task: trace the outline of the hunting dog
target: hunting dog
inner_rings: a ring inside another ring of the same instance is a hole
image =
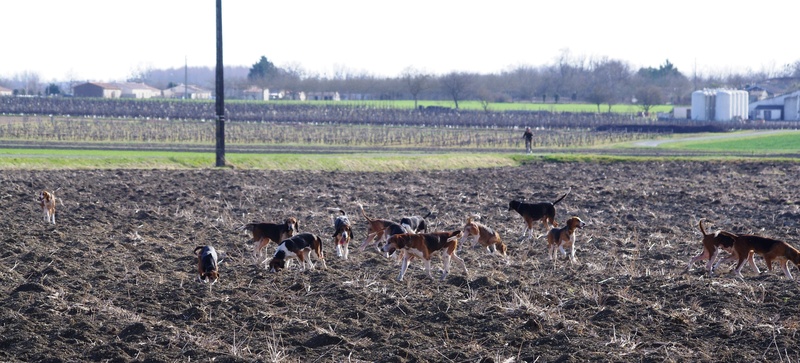
[[[194,253],[198,256],[198,280],[207,283],[210,281],[212,285],[219,279],[218,264],[218,258],[216,250],[210,245],[205,246],[199,246],[194,249]]]
[[[719,253],[724,250],[735,256],[735,251],[733,248],[734,242],[737,237],[735,234],[725,231],[719,230],[712,234],[707,234],[703,226],[703,220],[701,219],[698,224],[703,237],[702,238],[703,249],[701,253],[693,257],[689,262],[685,271],[688,272],[696,261],[701,261],[708,258],[706,269],[711,277],[713,275],[714,261],[719,258]],[[753,261],[753,266],[755,265]]]
[[[570,262],[575,263],[575,252],[576,230],[585,226],[585,224],[578,216],[573,216],[567,220],[565,226],[560,228],[552,228],[549,232],[547,236],[550,260],[555,260],[558,251],[561,251],[564,256],[568,255],[564,249],[565,246],[571,247],[571,251],[569,256]]]
[[[468,272],[465,263],[456,253],[458,245],[458,238],[462,235],[462,231],[455,231],[451,232],[441,232],[417,234],[411,233],[396,234],[389,237],[386,243],[383,247],[384,252],[391,255],[397,251],[401,251],[403,256],[398,281],[403,281],[404,276],[411,258],[421,258],[424,262],[425,269],[429,277],[433,279],[431,271],[431,259],[433,253],[440,251],[442,255],[443,271],[441,279],[444,280],[449,273],[451,258],[456,259],[464,269],[466,275]]]
[[[499,233],[488,227],[478,222],[474,221],[474,217],[470,216],[467,219],[462,231],[461,247],[466,242],[472,240],[470,247],[473,247],[478,244],[485,248],[491,253],[497,252],[505,258],[507,251],[506,245],[502,241]]]
[[[44,190],[39,193],[38,199],[43,215],[44,221],[51,224],[55,224],[55,220],[56,198],[53,192]]]
[[[374,246],[380,250],[379,245],[387,240],[392,235],[404,233],[413,232],[404,228],[404,227],[397,223],[389,220],[379,219],[372,219],[367,216],[361,204],[359,204],[359,207],[363,216],[368,221],[367,232],[367,236],[359,248],[362,252],[367,246]]]
[[[345,211],[339,208],[328,208],[328,212],[337,212],[341,214],[335,217],[331,214],[332,221],[334,228],[334,233],[332,237],[334,241],[335,249],[338,257],[342,257],[344,259],[348,259],[349,251],[349,243],[352,237],[352,227],[349,219]]]
[[[745,259],[749,259],[751,265],[756,272],[761,273],[752,259],[752,253],[760,254],[765,260],[768,270],[772,272],[772,263],[777,259],[786,277],[793,281],[793,278],[788,268],[787,262],[790,261],[796,266],[800,266],[800,252],[794,247],[783,241],[775,239],[753,235],[737,235],[734,241],[733,248],[738,258],[738,262],[734,271],[738,277],[742,277],[741,271]]]
[[[415,233],[427,233],[427,225],[426,218],[430,217],[433,212],[429,210],[428,214],[423,217],[415,215],[401,218],[399,224],[407,230],[413,231]]]
[[[322,264],[323,268],[327,268],[324,257],[322,243],[321,239],[317,236],[311,233],[301,233],[282,241],[278,247],[272,259],[268,264],[270,272],[278,272],[286,267],[286,261],[294,257],[300,261],[302,269],[306,270],[306,261],[311,269],[315,268],[310,256],[313,251]]]
[[[571,191],[571,188],[562,196],[552,203],[548,202],[530,203],[513,200],[509,203],[509,210],[513,210],[519,213],[523,218],[526,226],[522,236],[520,237],[520,241],[526,238],[530,231],[530,237],[533,238],[533,223],[540,220],[547,231],[551,224],[553,228],[559,226],[555,219],[556,212],[555,205],[565,198]]]
[[[261,254],[262,249],[272,241],[273,241],[277,244],[299,232],[298,223],[297,219],[294,217],[287,217],[282,224],[272,223],[249,223],[242,228],[252,233],[252,239],[254,243],[254,255],[257,259]]]

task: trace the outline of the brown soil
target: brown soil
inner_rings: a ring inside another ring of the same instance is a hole
[[[425,172],[373,173],[204,170],[1,171],[0,176],[1,248],[0,361],[68,362],[73,361],[148,362],[199,361],[441,362],[726,361],[794,361],[799,360],[800,296],[797,283],[787,280],[779,269],[757,275],[746,267],[744,280],[730,275],[731,266],[719,266],[719,277],[707,278],[700,263],[684,274],[688,260],[700,251],[698,218],[714,221],[709,228],[761,234],[797,243],[800,164],[752,163],[649,162],[608,164],[537,163],[517,168]],[[460,252],[470,270],[467,275],[456,263],[445,280],[439,282],[441,259],[434,256],[434,280],[427,278],[419,262],[413,262],[403,282],[397,282],[398,264],[371,250],[361,252],[351,245],[350,261],[339,260],[333,251],[328,207],[343,207],[352,216],[357,241],[365,238],[365,221],[357,212],[356,202],[362,202],[371,217],[392,219],[436,209],[429,222],[434,231],[459,228],[468,214],[478,213],[505,238],[511,258],[508,263],[477,248]],[[237,228],[250,221],[278,221],[289,215],[299,217],[301,230],[322,235],[329,269],[298,271],[298,266],[274,275],[255,263],[248,235]],[[511,199],[553,200],[571,187],[573,192],[556,208],[559,222],[576,214],[589,224],[578,235],[577,264],[547,259],[543,239],[519,242],[523,219],[506,207]],[[196,280],[194,246],[213,244],[221,254],[221,280],[211,287]],[[35,194],[43,188],[58,190],[57,226],[45,224],[35,203]]]

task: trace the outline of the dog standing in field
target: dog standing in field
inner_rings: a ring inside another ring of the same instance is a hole
[[[768,270],[772,272],[772,263],[777,259],[787,279],[794,280],[788,268],[787,262],[790,261],[796,266],[800,266],[800,252],[794,247],[783,241],[775,239],[753,235],[736,235],[733,246],[735,253],[738,258],[738,262],[734,271],[738,277],[743,277],[740,271],[743,267],[745,259],[749,259],[750,264],[757,273],[760,273],[752,258],[753,253],[761,255],[765,260]]]
[[[54,193],[44,190],[39,193],[38,200],[39,204],[43,214],[44,221],[51,224],[55,224],[56,197]]]
[[[703,226],[703,220],[701,219],[698,224],[703,237],[702,240],[703,249],[701,253],[691,259],[688,264],[686,270],[688,272],[696,261],[701,261],[708,258],[706,266],[709,276],[713,276],[714,261],[718,259],[721,251],[726,251],[731,254],[734,260],[738,260],[736,253],[733,247],[737,235],[726,231],[720,230],[712,234],[707,234]],[[751,266],[755,266],[754,261]],[[749,257],[752,259],[752,255]]]
[[[444,280],[449,272],[451,258],[456,259],[464,269],[466,275],[468,272],[465,263],[456,253],[458,245],[458,238],[462,235],[462,231],[448,232],[422,233],[423,234],[406,233],[391,235],[383,247],[384,252],[391,255],[397,251],[401,251],[403,256],[398,280],[403,281],[404,276],[411,258],[421,258],[424,262],[425,269],[429,277],[433,279],[431,271],[431,262],[432,254],[441,250],[443,269],[443,273],[441,279]]]
[[[346,260],[349,255],[349,243],[352,237],[352,227],[349,219],[345,211],[339,208],[328,208],[328,212],[337,212],[341,214],[335,217],[331,214],[332,221],[334,228],[334,234],[332,235],[334,242],[336,252],[338,257],[341,257]]]
[[[427,233],[427,224],[426,219],[431,216],[433,212],[429,210],[428,214],[423,217],[415,215],[401,218],[400,225],[404,227],[407,230],[413,231],[415,233]]]
[[[272,241],[273,241],[277,244],[299,232],[298,223],[297,219],[294,217],[287,217],[283,223],[249,223],[242,228],[252,233],[252,239],[254,243],[254,256],[259,259],[262,249]]]
[[[379,245],[380,247],[381,242],[385,242],[389,237],[396,234],[414,232],[404,228],[404,227],[397,223],[389,220],[379,219],[372,219],[367,216],[361,204],[359,205],[362,215],[368,222],[367,231],[367,236],[359,248],[362,252],[368,246],[374,246],[380,250]]]
[[[546,232],[550,226],[557,228],[558,224],[555,219],[556,212],[555,205],[564,199],[571,191],[571,188],[562,196],[552,203],[548,202],[530,203],[513,200],[509,203],[509,210],[513,210],[519,213],[523,218],[526,225],[523,234],[520,238],[520,241],[524,240],[530,232],[530,237],[533,238],[533,224],[537,221],[541,221]]]
[[[485,248],[491,253],[497,252],[501,255],[505,257],[507,256],[507,250],[506,246],[502,241],[499,233],[484,225],[475,221],[473,215],[467,218],[463,231],[463,236],[460,242],[462,248],[467,241],[472,241],[470,247],[473,247],[478,244]]]
[[[198,256],[198,280],[207,283],[210,281],[212,285],[219,279],[218,264],[218,258],[216,250],[210,245],[205,246],[199,246],[194,249],[194,253]]]
[[[547,237],[550,260],[556,260],[558,251],[561,251],[563,255],[567,256],[567,254],[563,247],[571,247],[571,251],[569,256],[570,262],[575,263],[575,258],[576,230],[585,226],[585,224],[578,216],[573,216],[566,221],[566,226],[559,228],[553,228],[549,231]]]
[[[286,261],[294,257],[300,261],[302,269],[306,270],[306,261],[311,269],[315,267],[310,257],[312,250],[320,260],[324,268],[327,268],[324,257],[321,238],[311,233],[301,233],[290,238],[283,240],[278,247],[272,259],[268,265],[270,272],[278,272],[286,267]]]

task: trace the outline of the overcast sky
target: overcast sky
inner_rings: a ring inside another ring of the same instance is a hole
[[[329,77],[340,69],[379,76],[397,76],[408,66],[438,74],[456,71],[495,73],[521,65],[540,66],[550,64],[566,49],[575,57],[620,59],[635,67],[660,66],[667,58],[684,73],[719,74],[752,70],[779,69],[800,59],[796,5],[791,1],[767,1],[751,2],[695,0],[653,1],[632,0],[460,1],[429,0],[381,1],[332,0],[276,1],[224,0],[222,5],[224,64],[251,67],[263,55],[281,68],[295,63],[309,72]],[[1,2],[0,78],[10,78],[24,72],[37,73],[42,81],[75,79],[97,81],[124,80],[137,69],[182,67],[187,59],[189,66],[214,66],[216,61],[215,0],[147,0],[125,1],[97,0],[23,0]]]

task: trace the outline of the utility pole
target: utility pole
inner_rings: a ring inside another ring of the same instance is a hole
[[[225,138],[224,127],[225,123],[224,94],[223,63],[222,32],[221,0],[216,0],[216,112],[217,116],[216,129],[216,166],[219,167],[225,166]]]
[[[184,94],[183,99],[188,99],[188,58],[189,57],[185,56],[185,66],[184,85]]]

